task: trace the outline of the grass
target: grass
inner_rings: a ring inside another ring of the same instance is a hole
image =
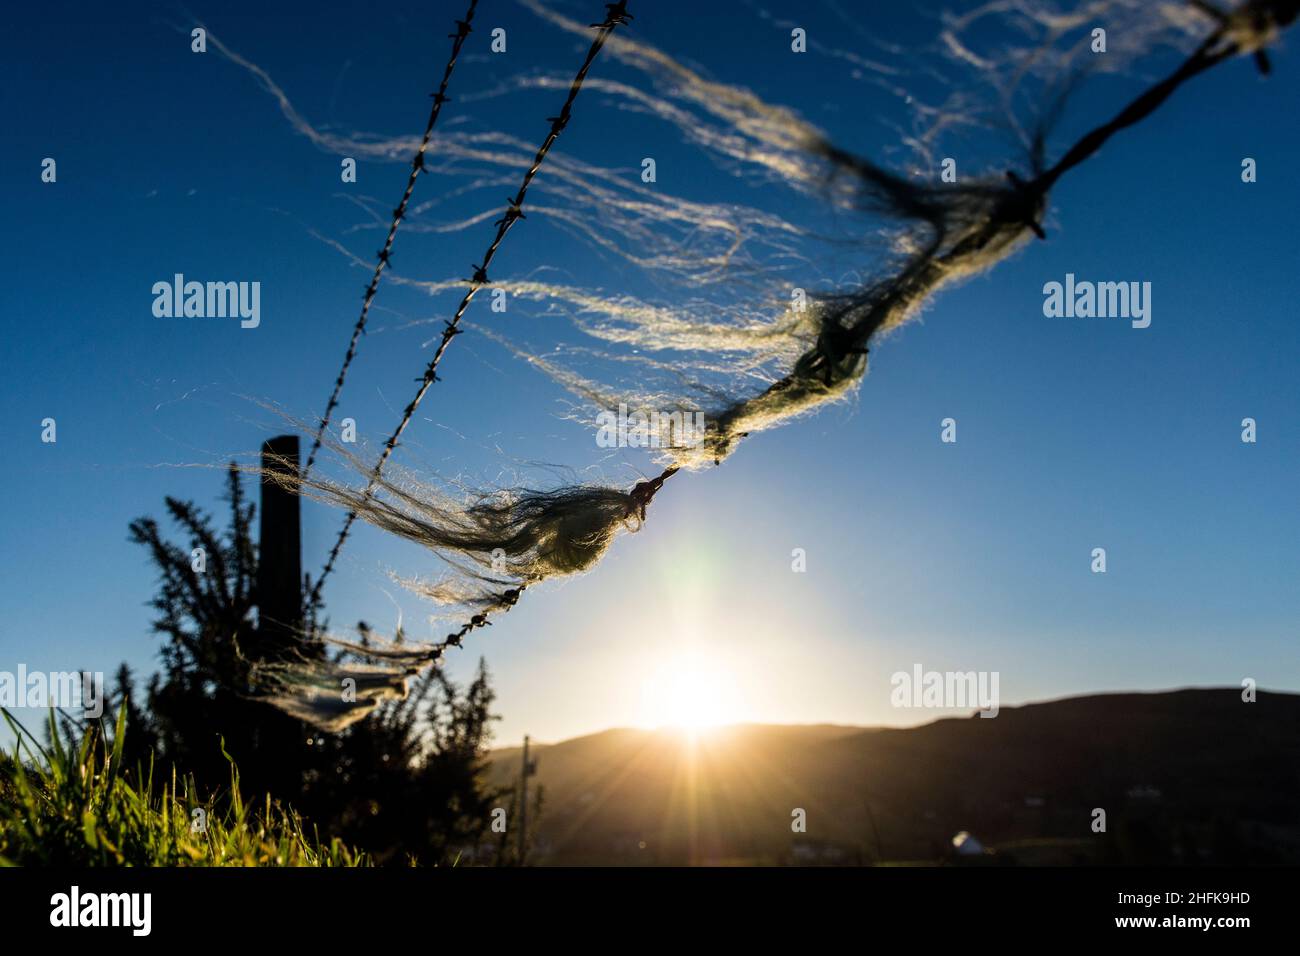
[[[17,737],[12,756],[0,753],[0,866],[370,866],[369,858],[334,839],[324,844],[314,830],[308,834],[298,813],[269,799],[253,808],[240,795],[238,771],[231,757],[231,788],[201,800],[192,779],[177,780],[175,769],[157,791],[152,767],[127,775],[120,763],[125,733],[125,709],[119,712],[111,742],[98,726],[86,733],[80,742],[61,738],[51,711],[49,747],[42,746],[9,712],[0,710]]]

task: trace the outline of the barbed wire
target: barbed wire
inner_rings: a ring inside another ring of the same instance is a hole
[[[514,224],[525,217],[522,208],[529,188],[555,142],[570,120],[572,108],[590,68],[614,29],[634,18],[626,10],[627,0],[619,0],[615,3],[605,3],[606,15],[604,22],[589,25],[598,31],[579,70],[575,75],[561,110],[556,116],[548,117],[551,127],[524,176],[516,195],[508,198],[505,213],[496,223],[497,231],[480,264],[473,265],[469,286],[451,320],[447,321],[438,345],[421,378],[416,393],[406,407],[397,427],[387,440],[364,492],[366,498],[372,494],[375,484],[398,442],[430,388],[437,380],[437,369],[453,338],[461,332],[459,324],[470,303],[480,289],[490,284],[487,271],[506,236]],[[350,510],[312,591],[312,598],[317,599],[325,581],[332,572],[358,514],[356,510]]]
[[[1106,123],[1091,130],[1077,141],[1056,163],[1027,183],[1011,172],[1006,175],[1013,186],[1030,200],[1044,196],[1062,175],[1092,156],[1116,133],[1147,118],[1183,84],[1202,72],[1234,56],[1251,53],[1261,74],[1268,76],[1270,69],[1262,44],[1277,29],[1290,26],[1300,15],[1300,0],[1251,0],[1229,13],[1198,7],[1216,20],[1218,25],[1175,71],[1143,92]],[[479,612],[434,647],[430,660],[440,660],[447,647],[461,647],[463,639],[475,629],[491,625],[487,612]],[[630,493],[639,503],[642,518],[651,499],[667,479],[679,470],[671,465],[655,478],[637,483]],[[495,610],[504,613],[516,605],[525,587],[521,586],[503,594]],[[1027,213],[1024,224],[1042,240],[1046,237],[1036,216]],[[791,386],[795,377],[792,373],[770,385],[765,391],[771,393]],[[1030,211],[1036,207],[1028,201],[1023,208]],[[844,343],[845,351],[853,350],[852,343]],[[741,433],[736,440],[748,437]]]
[[[450,101],[446,92],[463,46],[470,32],[478,0],[471,0],[463,19],[455,21],[458,31],[448,36],[454,41],[438,90],[430,94],[433,101],[421,143],[411,163],[411,171],[401,200],[395,209],[384,246],[377,254],[377,262],[369,285],[366,290],[359,317],[354,327],[345,357],[315,435],[302,472],[303,478],[309,473],[322,444],[324,433],[338,404],[347,374],[357,351],[360,339],[364,334],[370,308],[376,294],[383,270],[390,265],[391,252],[400,223],[403,218],[421,172],[426,172],[425,155],[443,105]]]

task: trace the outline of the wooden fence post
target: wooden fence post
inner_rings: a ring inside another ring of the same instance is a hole
[[[299,630],[303,624],[300,497],[264,475],[261,480],[260,537],[257,581],[259,622],[262,650],[266,656],[274,658],[297,642]],[[266,441],[262,447],[262,467],[264,472],[298,474],[299,438],[295,435],[282,435]]]

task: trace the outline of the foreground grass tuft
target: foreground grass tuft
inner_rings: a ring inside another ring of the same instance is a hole
[[[231,759],[231,786],[226,792],[201,799],[191,778],[178,782],[174,771],[156,794],[152,766],[130,777],[121,765],[126,708],[121,709],[111,741],[96,727],[77,741],[61,738],[51,711],[49,748],[42,746],[8,711],[1,711],[17,738],[12,757],[0,753],[0,865],[53,866],[369,866],[369,859],[335,839],[323,844],[316,832],[307,833],[297,812],[269,800],[253,809],[240,796],[238,771]]]

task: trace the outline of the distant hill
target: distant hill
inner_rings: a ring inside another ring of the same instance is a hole
[[[1237,688],[1088,696],[1002,709],[997,718],[950,718],[907,730],[827,726],[743,725],[712,731],[693,742],[680,731],[612,730],[535,749],[546,803],[537,826],[537,862],[553,864],[740,864],[934,862],[952,857],[952,836],[965,829],[996,852],[978,862],[1031,863],[1300,863],[1300,695],[1261,692],[1256,703],[1244,704]],[[494,751],[490,770],[495,783],[513,784],[519,771],[519,747]],[[791,832],[792,811],[806,810],[807,833]],[[1092,833],[1093,808],[1106,810],[1106,833]]]

